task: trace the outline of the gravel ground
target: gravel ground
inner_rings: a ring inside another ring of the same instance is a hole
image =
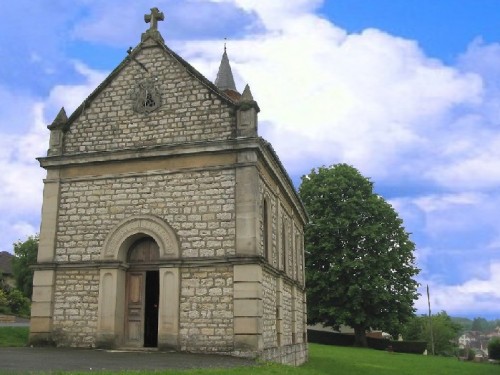
[[[36,371],[86,371],[109,370],[151,370],[174,369],[215,368],[225,368],[247,366],[251,366],[256,364],[254,360],[227,356],[183,353],[173,352],[104,350],[86,349],[51,348],[0,348],[0,374]]]

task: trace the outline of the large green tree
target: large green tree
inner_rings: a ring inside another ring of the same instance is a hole
[[[318,323],[335,328],[344,323],[354,328],[357,345],[366,346],[366,331],[370,329],[382,329],[392,333],[398,333],[399,327],[414,315],[413,301],[417,298],[417,283],[413,278],[419,271],[414,264],[414,244],[410,239],[393,207],[373,191],[373,183],[353,167],[345,164],[338,164],[333,166],[314,169],[307,175],[303,176],[299,192],[309,215],[310,220],[305,231],[308,316],[310,324]]]
[[[25,242],[19,241],[14,244],[14,256],[12,260],[12,268],[14,277],[16,282],[16,286],[27,298],[31,298],[33,286],[33,270],[29,267],[36,263],[37,259],[39,238],[36,234],[35,236],[30,236]]]

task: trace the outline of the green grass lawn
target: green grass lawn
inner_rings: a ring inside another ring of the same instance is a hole
[[[457,375],[500,375],[500,365],[495,365],[484,363],[461,362],[454,358],[447,358],[407,354],[391,353],[369,349],[309,344],[309,362],[303,366],[295,367],[266,363],[253,367],[225,369],[178,371],[166,371],[156,372],[152,371],[126,372],[128,374],[156,375],[160,374],[183,375],[213,375],[217,374],[226,375],[294,375],[330,374],[337,375]],[[28,337],[28,328],[22,327],[0,327],[0,347],[13,346],[26,346]],[[88,372],[59,372],[55,374],[74,375],[88,375]],[[124,372],[94,372],[100,374],[124,374]]]
[[[0,327],[0,347],[19,347],[26,346],[28,341],[29,329],[28,327]]]

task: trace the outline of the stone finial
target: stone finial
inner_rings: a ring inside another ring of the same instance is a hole
[[[258,114],[259,111],[260,113],[260,109],[257,103],[253,98],[249,85],[247,84],[245,88],[239,101],[239,109],[244,110],[251,109],[249,108],[254,108]]]
[[[144,15],[144,19],[146,23],[150,23],[150,27],[147,31],[143,33],[141,37],[141,41],[143,42],[149,37],[150,37],[164,44],[163,38],[158,30],[158,21],[164,21],[164,16],[163,12],[160,12],[158,8],[154,7],[155,8],[151,8],[151,13]]]
[[[66,124],[68,120],[64,107],[61,108],[61,109],[52,123],[53,124],[47,125],[50,132],[49,148],[47,152],[47,156],[53,156],[62,155],[63,128]]]
[[[249,85],[247,84],[240,99],[238,103],[237,116],[237,137],[256,137],[258,134],[257,130],[258,126],[258,120],[257,115],[260,109],[257,103],[253,98]]]
[[[242,94],[241,101],[253,101],[253,96],[251,92],[250,88],[248,84],[247,83]]]
[[[64,107],[62,107],[51,124],[47,126],[49,130],[53,130],[57,128],[62,128],[66,123],[68,119]]]
[[[154,7],[155,8],[151,8],[151,14],[148,14],[144,15],[144,19],[146,23],[151,23],[149,31],[150,30],[157,30],[158,22],[158,21],[162,21],[164,20],[164,16],[163,12],[160,12],[158,8]]]

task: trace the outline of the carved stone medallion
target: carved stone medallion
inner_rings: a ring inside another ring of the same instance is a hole
[[[138,84],[137,88],[133,92],[132,96],[133,102],[133,108],[135,112],[142,113],[148,113],[152,112],[161,106],[161,93],[157,88],[152,80],[144,80]]]

